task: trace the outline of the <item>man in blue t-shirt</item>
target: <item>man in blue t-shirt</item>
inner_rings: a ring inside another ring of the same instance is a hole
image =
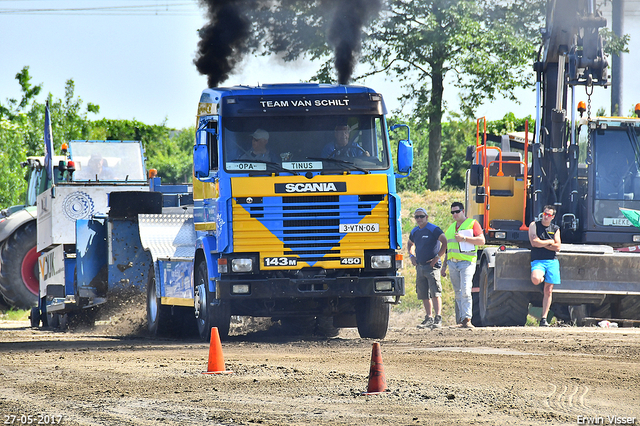
[[[410,233],[407,246],[411,262],[416,268],[416,291],[418,300],[422,300],[426,315],[424,320],[417,328],[442,328],[441,310],[442,306],[441,299],[442,288],[440,278],[440,270],[442,266],[441,257],[445,255],[447,248],[447,240],[442,230],[434,224],[428,222],[428,215],[424,208],[415,209],[414,215],[417,225]],[[415,246],[415,256],[411,251]],[[431,315],[435,312],[435,317]]]

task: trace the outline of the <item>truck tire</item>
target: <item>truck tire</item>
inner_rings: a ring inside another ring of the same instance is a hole
[[[623,296],[619,304],[619,314],[621,319],[640,320],[640,296]]]
[[[220,338],[225,339],[228,337],[231,319],[229,302],[222,300],[215,300],[215,296],[209,291],[208,280],[207,266],[205,261],[200,261],[197,265],[194,274],[194,301],[195,315],[197,322],[198,332],[202,341],[209,341],[212,327],[217,327]]]
[[[38,304],[39,284],[37,265],[38,260],[36,222],[32,221],[19,228],[6,240],[0,249],[0,292],[9,305],[19,309],[29,309]]]
[[[479,301],[479,311],[481,322],[483,326],[524,326],[526,323],[529,303],[527,293],[504,291],[497,291],[493,289],[494,273],[494,268],[490,268],[486,262],[483,262],[480,274],[479,284],[480,288]]]
[[[472,317],[471,321],[473,325],[477,327],[482,326],[482,322],[480,317],[479,302],[479,292],[472,292]]]
[[[172,328],[170,307],[161,305],[161,300],[157,297],[155,271],[153,265],[152,265],[149,272],[149,276],[147,286],[147,325],[148,331],[151,337],[156,337],[170,334]]]
[[[584,326],[586,322],[585,318],[588,317],[588,310],[586,304],[581,304],[579,305],[571,305],[568,307],[571,323],[577,326]]]
[[[609,319],[613,318],[612,305],[611,301],[609,296],[605,302],[598,306],[592,305],[590,309],[589,316],[594,318],[598,318]]]
[[[294,317],[284,317],[279,319],[283,331],[286,335],[297,336],[312,336],[315,330],[316,326],[316,317],[306,315],[308,316]],[[274,319],[272,317],[272,322]]]
[[[39,307],[36,306],[31,308],[29,319],[30,319],[30,327],[35,328],[39,327],[41,319],[41,313]]]
[[[370,297],[357,300],[356,313],[356,318],[358,331],[361,338],[383,339],[386,335],[388,327],[390,307],[388,303],[386,303],[382,297]]]
[[[47,321],[48,327],[52,329],[57,330],[60,328],[60,322],[61,314],[57,313],[47,313]]]

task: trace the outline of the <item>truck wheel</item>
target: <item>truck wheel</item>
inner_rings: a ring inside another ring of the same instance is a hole
[[[361,338],[383,339],[386,335],[388,327],[390,307],[388,303],[386,303],[382,297],[371,297],[367,298],[362,298],[357,301],[356,312],[356,318],[358,331]]]
[[[30,314],[29,319],[30,317],[30,323],[31,327],[35,328],[39,327],[41,318],[41,313],[39,307],[36,306],[31,308]]]
[[[170,307],[161,305],[161,300],[157,297],[155,271],[151,265],[147,286],[147,322],[149,334],[153,337],[156,337],[168,334],[171,328],[171,316]]]
[[[283,330],[285,334],[289,335],[298,336],[312,336],[316,327],[316,317],[312,316],[303,316],[301,317],[284,317],[279,319]],[[272,317],[272,321],[274,320]]]
[[[61,315],[58,313],[48,313],[47,316],[48,327],[55,330],[59,329],[60,325],[60,321]]]
[[[591,306],[590,313],[590,317],[596,318],[600,318],[609,319],[613,317],[612,309],[612,305],[610,300],[605,300],[605,302],[598,306]]]
[[[621,319],[625,319],[640,320],[640,296],[623,296],[619,304],[619,314]]]
[[[486,262],[483,262],[481,270],[479,283],[480,287],[479,304],[479,311],[481,322],[483,326],[525,326],[527,317],[529,302],[526,293],[505,291],[497,291],[493,289],[494,275],[494,268],[490,268]]]
[[[2,266],[0,270],[0,293],[10,305],[20,309],[29,309],[38,304],[39,286],[37,264],[38,257],[37,244],[36,222],[32,221],[20,228],[7,239],[0,249],[0,262]]]
[[[229,302],[221,300],[217,301],[212,293],[209,291],[207,267],[205,261],[200,261],[196,267],[194,281],[194,300],[195,316],[197,320],[198,333],[203,341],[209,341],[212,327],[217,327],[220,338],[224,339],[228,337],[231,316]],[[216,304],[212,303],[219,302]]]
[[[568,308],[571,322],[577,326],[585,326],[585,319],[588,315],[587,314],[587,307],[584,303],[579,305],[570,305]]]
[[[316,317],[316,333],[321,336],[329,338],[336,338],[339,334],[339,329],[333,325],[333,316],[320,315]]]
[[[477,326],[482,326],[481,317],[480,319],[479,300],[479,292],[472,292],[472,317],[471,321],[474,326],[479,327]]]

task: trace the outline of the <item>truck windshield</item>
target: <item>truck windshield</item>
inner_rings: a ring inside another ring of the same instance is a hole
[[[75,163],[76,170],[73,176],[74,181],[146,181],[143,159],[142,148],[139,142],[122,142],[118,141],[108,142],[78,141],[69,141],[69,147],[71,158]]]
[[[293,171],[322,170],[354,170],[364,171],[389,168],[388,144],[383,116],[364,115],[360,116],[302,116],[258,118],[254,117],[226,118],[222,131],[224,167],[230,172],[289,170]]]
[[[616,129],[598,130],[593,133],[595,172],[595,194],[594,213],[596,222],[603,225],[627,225],[627,219],[617,219],[620,215],[618,208],[623,207],[640,210],[640,149],[638,145],[637,131],[634,127]]]

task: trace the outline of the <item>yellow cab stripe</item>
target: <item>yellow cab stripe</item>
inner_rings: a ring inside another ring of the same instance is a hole
[[[321,175],[315,176],[312,181],[303,176],[283,176],[263,177],[259,178],[253,177],[243,177],[231,178],[232,190],[233,197],[254,197],[275,196],[326,195],[354,195],[383,194],[388,193],[387,179],[387,175],[373,175]],[[347,192],[341,193],[321,193],[307,194],[293,193],[287,194],[275,193],[275,184],[280,183],[312,183],[332,182],[347,182]]]

